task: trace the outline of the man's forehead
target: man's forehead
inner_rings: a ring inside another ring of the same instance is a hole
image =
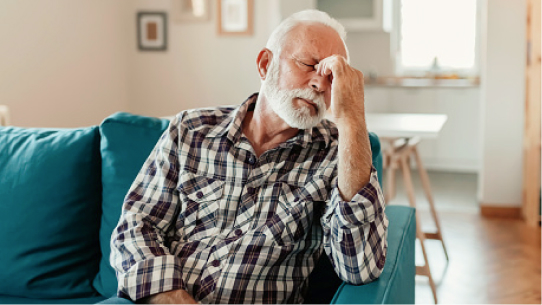
[[[297,25],[286,35],[283,50],[299,56],[312,57],[320,60],[324,58],[317,58],[315,57],[329,56],[335,54],[346,56],[346,52],[343,40],[342,40],[337,32],[332,28],[320,23],[313,22],[309,23],[301,23]]]

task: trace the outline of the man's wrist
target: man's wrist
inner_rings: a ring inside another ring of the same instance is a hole
[[[355,126],[365,125],[365,112],[364,107],[349,107],[349,109],[344,109],[335,115],[334,120],[338,127],[342,127]]]
[[[352,115],[348,115],[348,116],[336,119],[335,122],[339,132],[340,136],[347,136],[350,134],[359,135],[361,131],[361,133],[367,132],[367,128],[365,119],[364,115],[356,116]]]

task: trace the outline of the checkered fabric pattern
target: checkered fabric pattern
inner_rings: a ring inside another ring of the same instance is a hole
[[[308,277],[324,250],[331,260],[338,275],[347,283],[358,284],[370,282],[379,276],[384,265],[387,246],[386,240],[388,220],[385,216],[383,196],[373,167],[369,183],[358,192],[351,201],[343,201],[337,187],[338,132],[333,123],[325,120],[311,130],[301,130],[298,135],[257,157],[249,141],[242,133],[241,124],[247,112],[253,109],[258,95],[253,95],[240,106],[186,111],[177,115],[160,139],[139,173],[126,196],[121,217],[111,240],[111,263],[116,270],[119,282],[119,296],[135,300],[166,291],[183,289],[202,303],[301,303],[308,284]]]

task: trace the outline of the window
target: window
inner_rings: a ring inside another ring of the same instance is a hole
[[[396,9],[392,47],[395,57],[396,74],[404,75],[422,76],[427,73],[457,74],[459,76],[472,76],[478,74],[477,53],[477,35],[478,21],[477,0],[395,0]]]

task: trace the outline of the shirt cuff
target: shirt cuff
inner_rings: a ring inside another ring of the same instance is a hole
[[[186,290],[187,288],[182,278],[181,264],[178,257],[171,255],[164,255],[138,262],[119,278],[119,287],[118,296],[128,296],[131,300],[135,301],[158,293],[181,289]]]
[[[326,216],[331,217],[331,213],[337,215],[342,227],[349,228],[358,227],[366,223],[374,221],[377,215],[383,213],[384,207],[384,197],[379,183],[376,169],[372,165],[369,183],[364,186],[354,195],[350,201],[345,201],[339,192],[338,183],[338,178],[334,179],[331,197],[331,206],[335,208],[329,209]]]

